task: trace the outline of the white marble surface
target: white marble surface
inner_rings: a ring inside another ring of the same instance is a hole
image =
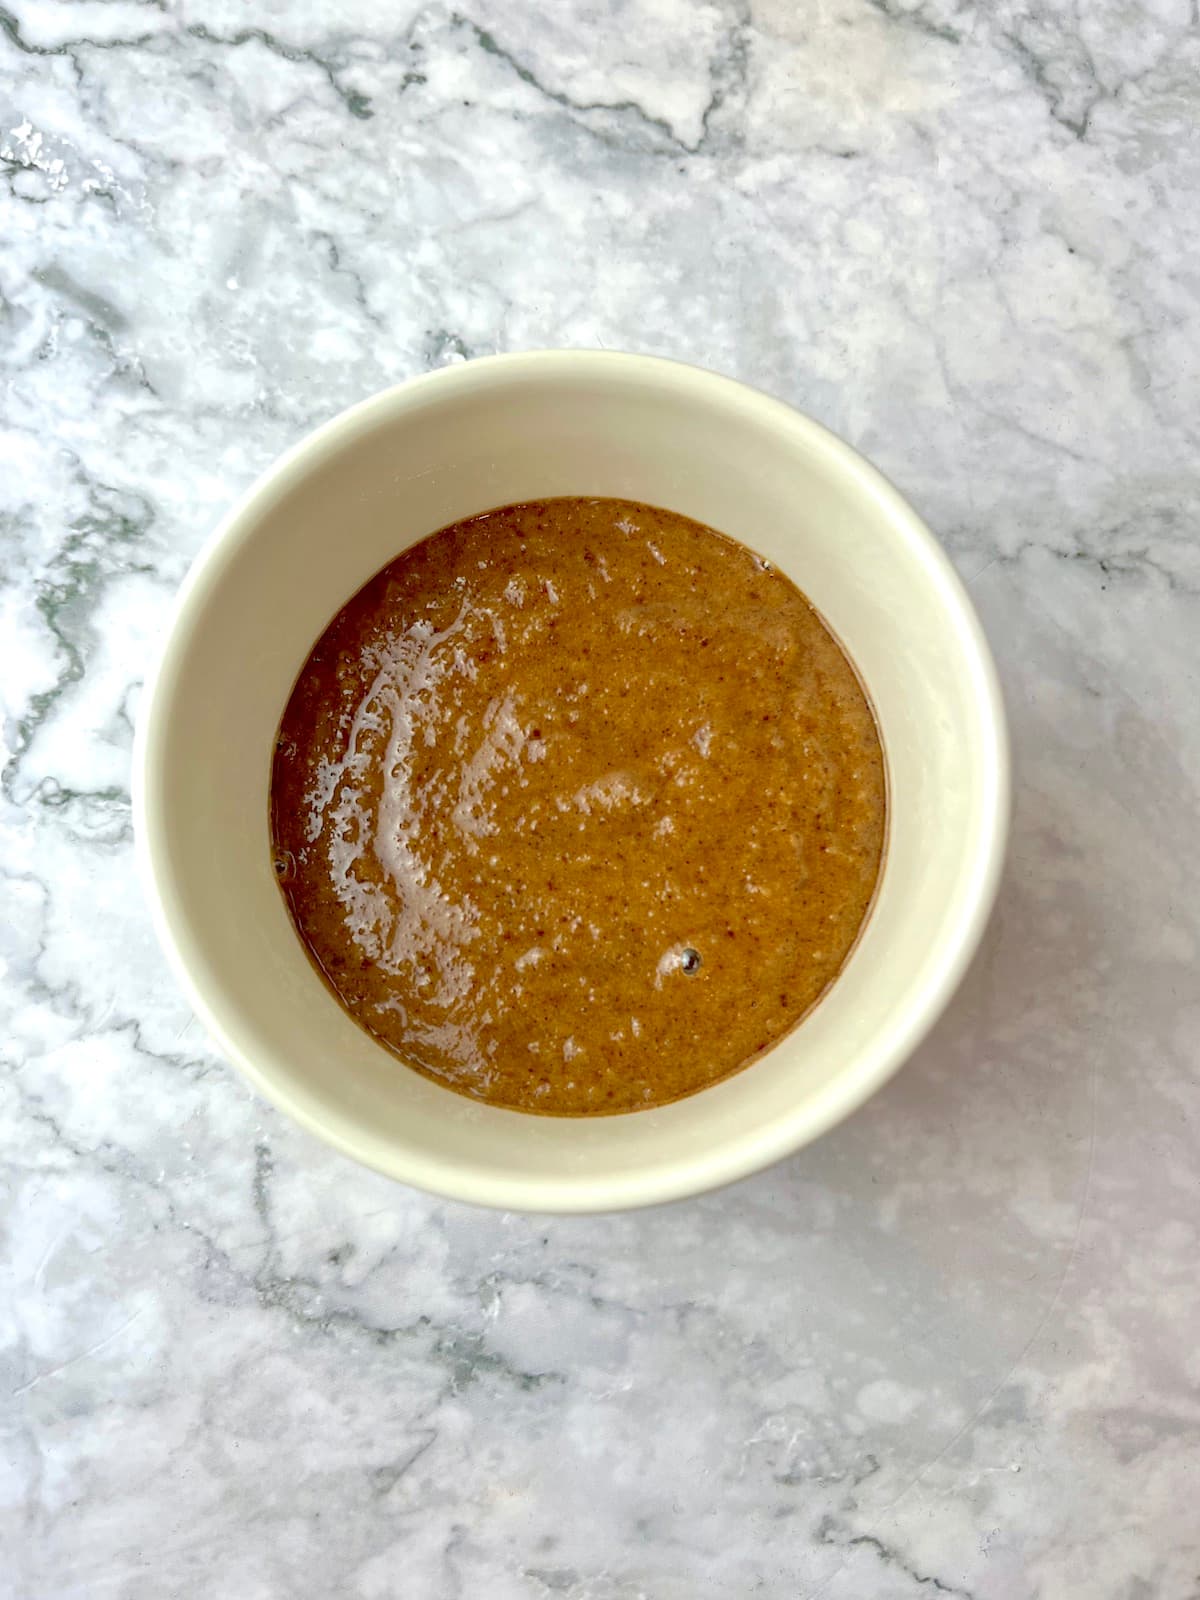
[[[406,0],[5,0],[0,15],[0,639],[4,725],[0,1135],[5,1234],[0,1301],[0,1594],[36,1598],[486,1597],[490,1600],[915,1600],[1195,1600],[1200,1593],[1200,989],[1197,984],[1200,568],[1200,21],[1195,0],[463,0],[464,10]],[[398,1189],[331,1154],[256,1102],[200,1035],[154,947],[132,873],[127,772],[139,683],[173,589],[223,504],[286,444],[348,402],[408,373],[485,351],[571,343],[658,351],[714,366],[784,396],[840,430],[894,476],[945,539],[991,630],[1010,700],[1019,776],[1012,862],[983,955],[937,1034],[878,1100],[810,1151],[726,1193],[656,1212],[577,1221],[483,1214]]]

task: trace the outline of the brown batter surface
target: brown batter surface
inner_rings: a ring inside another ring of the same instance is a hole
[[[454,1090],[499,1106],[560,1115],[626,1112],[670,1102],[737,1072],[797,1024],[839,972],[871,902],[886,832],[884,763],[874,717],[853,669],[815,611],[790,581],[738,543],[677,514],[631,502],[567,498],[505,507],[442,530],[384,567],[336,616],[306,661],[283,716],[272,774],[271,825],[277,870],[294,921],[311,957],[347,1011],[403,1061]]]

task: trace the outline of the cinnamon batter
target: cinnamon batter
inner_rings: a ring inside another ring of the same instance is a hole
[[[838,974],[863,922],[879,871],[885,832],[885,769],[874,717],[850,662],[796,586],[740,544],[675,513],[627,501],[567,498],[504,507],[441,530],[385,566],[334,618],[305,663],[283,716],[273,766],[270,807],[275,864],[292,917],[311,958],[347,1011],[405,1063],[464,1095],[523,1111],[565,1115],[626,1112],[676,1101],[743,1068],[798,1023]]]

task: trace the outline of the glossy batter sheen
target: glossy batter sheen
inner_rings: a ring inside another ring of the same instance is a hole
[[[305,663],[283,717],[272,774],[271,822],[276,868],[296,926],[312,958],[349,1013],[405,1062],[453,1089],[500,1106],[559,1115],[626,1112],[677,1100],[746,1066],[797,1023],[837,975],[870,904],[886,831],[883,757],[873,715],[851,664],[795,585],[739,544],[677,514],[631,502],[569,498],[505,507],[440,531],[384,567],[336,616]]]

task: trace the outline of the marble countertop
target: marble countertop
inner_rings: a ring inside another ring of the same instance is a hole
[[[462,10],[411,0],[7,0],[0,12],[0,695],[3,701],[0,1151],[0,1594],[22,1600],[329,1597],[519,1600],[917,1600],[1195,1600],[1200,1593],[1200,1056],[1197,640],[1200,635],[1200,21],[1195,0],[561,0],[474,0]],[[134,883],[127,775],[139,687],[173,591],[220,509],[279,451],[341,406],[405,375],[486,352],[554,345],[619,347],[682,356],[794,401],[864,449],[907,492],[945,541],[990,630],[1009,698],[1018,771],[1012,857],[984,951],[942,1026],[885,1093],[814,1148],[730,1191],[657,1211],[572,1221],[483,1213],[413,1194],[348,1164],[261,1105],[212,1051],[165,970]]]

